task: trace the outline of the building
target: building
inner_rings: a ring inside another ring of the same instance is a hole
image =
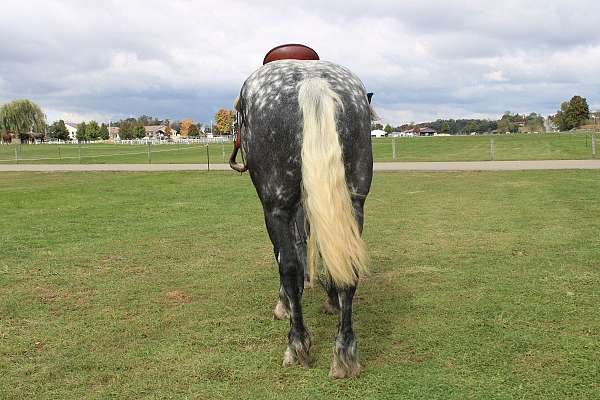
[[[168,135],[167,134],[167,126],[165,125],[152,125],[150,126],[144,126],[145,133],[148,138],[163,138]]]
[[[403,131],[400,133],[404,136],[437,136],[437,131],[433,129],[428,127],[423,127],[425,128],[415,128]]]
[[[382,137],[387,137],[388,135],[385,131],[377,129],[371,131],[371,137],[381,138]]]
[[[68,133],[69,140],[73,141],[77,140],[76,137],[77,128],[78,124],[73,122],[65,122],[65,125],[67,129]]]
[[[111,126],[108,128],[109,134],[109,140],[118,140],[120,139],[119,132],[119,127],[115,127]]]

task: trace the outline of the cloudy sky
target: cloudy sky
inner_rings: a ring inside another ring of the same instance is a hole
[[[220,107],[230,107],[245,78],[260,65],[267,50],[282,43],[303,43],[315,48],[321,58],[347,66],[361,77],[369,91],[375,92],[374,105],[384,122],[397,123],[459,117],[497,117],[505,111],[553,113],[563,101],[577,94],[587,98],[592,110],[600,109],[600,0],[457,1],[259,1],[124,0],[105,1],[46,1],[0,0],[0,104],[16,98],[29,98],[41,105],[51,121],[58,118],[74,121],[93,119],[102,121],[143,114],[174,120],[188,117],[206,124]]]

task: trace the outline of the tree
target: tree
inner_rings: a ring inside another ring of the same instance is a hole
[[[193,124],[189,127],[188,132],[188,136],[191,137],[198,137],[200,134],[200,132],[197,125],[195,124]]]
[[[576,95],[572,97],[570,101],[561,103],[561,108],[554,117],[555,122],[558,126],[560,131],[565,131],[580,127],[588,119],[590,114],[588,105],[586,99]]]
[[[480,126],[477,120],[470,120],[467,124],[465,129],[467,133],[479,132],[480,130]]]
[[[87,135],[87,131],[85,122],[83,122],[77,125],[76,137],[78,141],[85,141],[89,140],[89,137]]]
[[[55,121],[49,128],[49,136],[53,138],[66,141],[67,140],[69,140],[69,133],[63,120],[58,120],[60,121]]]
[[[136,138],[144,138],[146,135],[146,133],[143,125],[139,124],[135,124],[133,128],[134,136]]]
[[[108,127],[105,123],[101,123],[103,124],[100,126],[99,134],[99,138],[102,140],[108,140],[109,138],[109,134]]]
[[[85,126],[85,136],[86,136],[88,140],[96,140],[99,138],[100,134],[100,127],[97,122],[92,120]]]
[[[498,122],[497,127],[498,132],[501,133],[509,133],[516,132],[518,129],[514,123],[513,122],[513,114],[507,111]]]
[[[371,130],[383,130],[384,127],[383,126],[381,123],[372,123],[371,126]]]
[[[573,96],[569,103],[567,110],[567,119],[572,127],[577,128],[581,126],[588,119],[590,114],[588,105],[586,99],[577,95]]]
[[[215,115],[215,120],[214,133],[224,135],[230,134],[232,131],[235,118],[235,111],[231,110],[224,109],[220,109]]]
[[[186,137],[188,136],[190,127],[193,125],[193,120],[191,119],[185,119],[181,121],[179,125],[180,135],[184,137]]]
[[[24,99],[15,100],[0,107],[0,124],[5,131],[12,132],[21,137],[32,131],[43,132],[46,126],[46,118],[40,107],[32,101]]]
[[[134,138],[134,126],[133,122],[125,121],[120,123],[119,134],[120,138],[125,140],[129,140]]]
[[[392,133],[393,132],[393,128],[388,124],[387,123],[384,129],[384,131],[388,134]]]

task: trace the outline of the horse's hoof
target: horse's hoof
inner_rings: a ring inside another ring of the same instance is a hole
[[[301,336],[297,336],[289,342],[288,346],[285,352],[282,365],[285,367],[287,367],[298,364],[306,368],[310,367],[312,360],[309,354],[310,344],[310,337],[307,332]]]
[[[335,360],[329,372],[329,376],[335,379],[342,379],[355,377],[360,375],[360,371],[361,367],[358,363],[354,366],[350,368],[346,368],[335,365]]]
[[[350,378],[360,375],[361,367],[358,361],[356,349],[356,341],[352,338],[346,347],[341,342],[337,341],[336,342],[333,353],[333,359],[329,375],[333,378],[337,379]]]
[[[327,297],[323,305],[323,312],[326,314],[332,315],[334,314],[338,314],[340,310],[338,305],[333,303],[329,297]]]
[[[279,300],[274,310],[273,314],[273,318],[276,320],[282,320],[289,319],[290,315],[288,308],[287,308],[281,300]]]
[[[282,366],[285,367],[289,367],[297,364],[298,362],[297,358],[295,356],[289,348],[285,350]]]

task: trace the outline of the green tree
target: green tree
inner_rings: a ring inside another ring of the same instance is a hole
[[[573,128],[577,128],[586,122],[589,118],[590,113],[588,104],[586,99],[577,95],[572,97],[570,101],[567,109],[567,113],[566,117],[570,124]]]
[[[139,138],[140,139],[145,137],[146,135],[146,133],[143,125],[139,124],[136,124],[133,128],[134,136],[135,138]]]
[[[100,134],[100,127],[97,122],[92,120],[88,124],[87,123],[85,128],[86,136],[89,140],[96,140],[99,138]]]
[[[513,122],[513,117],[514,117],[510,112],[506,112],[498,122],[497,127],[498,132],[501,133],[509,133],[516,132],[518,129],[514,123]]]
[[[560,131],[565,131],[580,127],[588,119],[590,114],[588,105],[586,99],[576,95],[572,97],[570,101],[561,103],[561,108],[554,117],[555,122],[558,126]]]
[[[470,120],[467,124],[465,129],[467,133],[478,132],[480,132],[480,126],[477,120]]]
[[[99,139],[103,140],[107,140],[109,139],[109,135],[108,126],[104,123],[102,123],[101,127],[100,125],[99,135]]]
[[[81,123],[77,125],[76,137],[78,141],[85,141],[89,140],[89,139],[87,135],[87,131],[85,122],[81,122]]]
[[[46,125],[46,118],[40,107],[32,101],[25,99],[15,100],[0,107],[0,124],[3,130],[15,133],[19,138],[31,131],[44,132]]]
[[[60,121],[55,121],[49,128],[49,135],[52,139],[53,138],[66,141],[67,140],[69,140],[69,133],[63,120],[58,120]]]
[[[188,132],[188,137],[197,137],[200,135],[200,131],[197,125],[195,124],[193,124],[189,127]]]
[[[125,122],[121,122],[119,132],[120,139],[129,140],[134,138],[134,125],[132,122],[128,121],[123,121]]]
[[[393,128],[388,124],[386,124],[385,128],[384,126],[384,131],[388,134],[392,133],[393,132]]]

